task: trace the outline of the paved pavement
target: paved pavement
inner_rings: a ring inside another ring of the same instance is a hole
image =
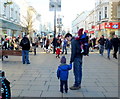
[[[56,76],[56,70],[60,60],[55,58],[55,55],[51,53],[48,54],[44,53],[42,49],[37,49],[38,52],[36,56],[35,56],[32,54],[30,54],[30,58],[31,64],[27,65],[28,64],[23,65],[21,61],[21,57],[19,56],[10,56],[9,58],[2,62],[0,61],[2,65],[2,69],[6,72],[6,76],[11,83],[11,87],[12,97],[118,97],[118,61],[112,58],[109,61],[106,57],[106,54],[104,57],[100,56],[97,52],[92,52],[88,57],[86,56],[84,57],[83,62],[83,71],[82,88],[78,90],[69,90],[67,94],[66,93],[62,94],[59,91],[59,81]],[[73,72],[71,69],[69,76],[69,86],[72,86],[74,81],[74,77]],[[67,56],[66,54],[67,60],[67,61],[69,64],[70,52]]]

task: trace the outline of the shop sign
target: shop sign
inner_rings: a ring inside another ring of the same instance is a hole
[[[120,22],[106,22],[101,24],[100,25],[100,29],[120,29]]]
[[[93,31],[88,32],[91,34],[92,34],[95,32]]]
[[[96,25],[94,29],[96,30],[100,30],[100,26],[98,25]]]

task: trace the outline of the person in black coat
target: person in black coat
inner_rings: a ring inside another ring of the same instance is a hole
[[[100,55],[102,55],[103,57],[104,49],[105,41],[106,41],[104,37],[104,35],[102,35],[98,41],[99,45],[100,45],[99,50]]]
[[[116,34],[115,36],[114,34],[114,38],[112,40],[112,44],[114,49],[113,58],[117,59],[117,54],[118,50],[119,40]]]
[[[29,57],[30,43],[30,42],[26,35],[25,35],[22,40],[21,39],[20,45],[22,48],[22,60],[23,64],[28,63],[26,64],[30,64]]]
[[[119,39],[119,45],[118,50],[119,48],[119,55],[120,53],[120,36]]]
[[[107,40],[106,38],[105,48],[107,51],[107,58],[110,59],[110,52],[112,48],[112,43],[111,38],[110,36]]]

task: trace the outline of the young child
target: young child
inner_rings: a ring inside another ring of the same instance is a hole
[[[87,49],[88,50],[87,46],[88,48],[88,44],[87,35],[85,31],[83,35],[83,28],[81,28],[80,30],[79,28],[78,34],[78,38],[77,36],[76,40],[80,40],[80,43],[81,53],[83,53],[87,55],[88,53]]]
[[[60,77],[60,92],[63,93],[64,92],[63,89],[64,89],[63,86],[65,87],[65,91],[67,94],[68,90],[68,76],[69,72],[68,71],[72,69],[72,64],[68,65],[67,63],[66,65],[66,60],[65,56],[62,56],[61,61],[59,62],[61,62],[60,66],[58,66],[57,74],[58,80]]]
[[[57,47],[56,50],[56,58],[60,58],[60,56],[59,56],[61,51],[60,47]]]

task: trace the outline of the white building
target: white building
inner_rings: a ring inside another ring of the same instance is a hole
[[[21,29],[20,22],[20,9],[18,5],[13,1],[15,0],[9,1],[11,0],[7,1],[9,0],[0,0],[0,23],[2,23],[2,25],[0,27],[1,32],[0,30],[1,33],[0,34],[3,35],[14,36],[18,36],[21,31],[22,27]]]
[[[92,33],[97,37],[101,37],[99,36],[104,35],[106,37],[112,36],[111,37],[116,34],[116,35],[120,36],[120,0],[96,0],[95,3],[95,9],[93,9],[93,11],[86,13],[84,12],[77,16],[75,20],[72,23],[72,30],[73,28],[72,32],[75,33],[77,32],[79,28],[85,28],[83,29],[88,30],[88,33]]]
[[[73,34],[78,32],[79,29],[82,28],[86,29],[85,24],[85,20],[89,13],[89,11],[83,11],[81,14],[77,15],[76,19],[72,21],[72,32]]]
[[[94,32],[95,20],[95,11],[94,10],[90,11],[90,12],[86,18],[84,22],[85,24],[85,30],[87,30],[89,35],[90,35],[94,34],[95,30]]]

